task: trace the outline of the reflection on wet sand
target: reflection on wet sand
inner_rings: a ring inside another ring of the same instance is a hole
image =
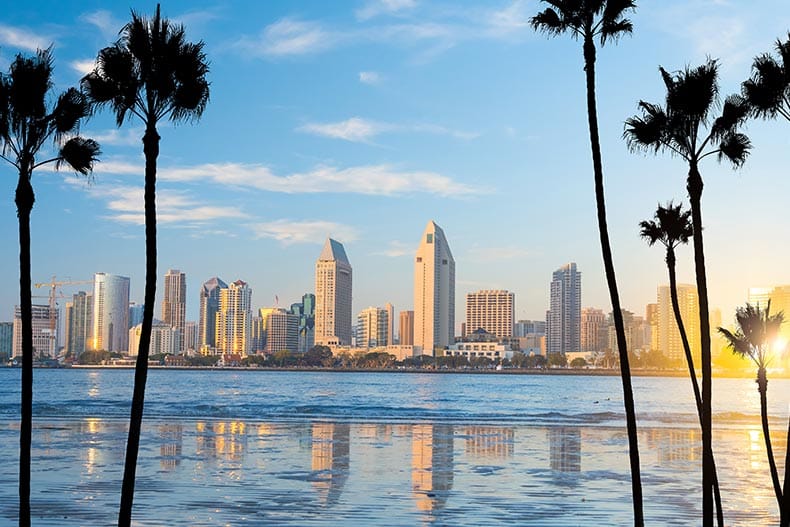
[[[557,427],[549,429],[550,466],[552,470],[563,472],[581,472],[581,429],[577,427]]]
[[[448,492],[452,489],[453,479],[453,426],[444,424],[440,425],[420,424],[412,426],[412,487],[417,509],[421,511],[432,512],[443,507],[446,503]]]
[[[326,423],[322,422],[312,424],[311,468],[313,472],[312,485],[318,494],[320,503],[324,506],[334,504],[339,499],[348,476],[350,467],[349,463],[350,443],[350,425],[346,423]]]
[[[167,470],[171,470],[177,467],[181,463],[183,440],[183,425],[179,424],[163,424],[159,426],[160,450],[160,468]]]
[[[495,459],[512,457],[514,453],[514,441],[515,433],[514,428],[485,426],[469,426],[464,428],[465,442],[465,451],[468,456],[475,458],[483,459],[490,458]]]
[[[196,455],[201,458],[223,460],[235,462],[242,461],[247,440],[245,423],[241,421],[232,421],[228,422],[222,421],[209,422],[197,421],[196,426]]]

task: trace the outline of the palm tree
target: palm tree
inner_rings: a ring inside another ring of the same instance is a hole
[[[77,136],[80,121],[90,115],[90,106],[84,95],[72,87],[61,94],[52,108],[46,107],[52,86],[53,60],[50,49],[37,51],[34,57],[16,56],[10,66],[9,73],[0,75],[0,143],[2,147],[1,158],[12,165],[18,172],[18,182],[15,195],[19,224],[20,268],[20,305],[22,328],[21,426],[20,435],[19,496],[20,500],[19,525],[30,525],[30,454],[32,423],[32,404],[33,360],[30,234],[30,218],[35,199],[31,180],[33,171],[43,165],[54,162],[56,168],[66,165],[82,175],[89,175],[100,152],[99,146],[95,141]],[[53,157],[37,162],[36,156],[51,138],[57,149]]]
[[[89,97],[99,106],[108,106],[114,112],[118,126],[135,117],[141,120],[145,126],[143,149],[145,157],[145,193],[146,266],[143,320],[135,372],[134,389],[118,525],[129,526],[131,519],[137,458],[144,405],[144,399],[156,287],[157,257],[155,195],[155,188],[160,136],[157,131],[157,123],[164,118],[176,122],[200,119],[209,99],[208,67],[202,41],[196,43],[186,42],[184,26],[175,26],[160,16],[160,8],[157,4],[156,14],[150,20],[132,11],[132,20],[122,28],[119,40],[112,46],[103,49],[98,53],[96,69],[83,79],[83,86]]]
[[[693,228],[691,222],[691,212],[682,210],[682,204],[675,206],[671,201],[665,206],[659,205],[654,215],[654,219],[640,222],[640,235],[652,246],[659,241],[666,249],[665,259],[668,268],[670,293],[674,316],[678,328],[687,362],[699,418],[702,426],[702,402],[692,354],[684,323],[681,315],[677,292],[675,248],[680,244],[686,244],[693,235]],[[720,492],[716,471],[714,465],[714,482],[713,486],[718,526],[722,527],[724,523]]]
[[[745,99],[733,94],[726,99],[721,109],[721,115],[714,119],[712,114],[718,103],[718,69],[716,61],[708,60],[704,65],[673,74],[659,67],[667,92],[664,106],[640,101],[641,115],[626,119],[624,136],[631,149],[656,152],[665,150],[684,159],[688,165],[687,190],[689,195],[692,216],[695,269],[698,293],[701,340],[702,406],[702,434],[703,452],[702,475],[703,499],[703,527],[713,526],[713,495],[714,465],[712,448],[711,397],[711,342],[707,288],[703,242],[703,230],[701,208],[703,181],[698,167],[701,160],[713,155],[731,162],[736,169],[744,163],[751,145],[748,137],[737,131],[748,115],[749,109]]]
[[[757,117],[766,119],[781,116],[790,121],[790,32],[785,43],[778,39],[774,44],[779,56],[778,60],[768,53],[757,56],[754,60],[752,68],[752,77],[742,84],[742,93],[751,105],[753,114]]]
[[[631,21],[625,17],[626,12],[635,8],[635,3],[630,0],[541,0],[550,6],[531,19],[531,24],[536,30],[546,32],[550,37],[568,33],[573,39],[582,39],[586,85],[588,123],[593,165],[598,227],[606,278],[613,310],[621,373],[628,437],[635,525],[644,525],[636,418],[630,370],[624,326],[607,224],[595,89],[596,39],[602,47],[608,42],[615,42],[623,35],[631,33],[633,28]]]
[[[780,483],[771,443],[767,409],[767,369],[770,359],[772,345],[778,336],[781,325],[784,321],[784,316],[782,312],[770,315],[770,299],[767,307],[761,311],[759,304],[755,306],[747,303],[745,307],[736,308],[736,330],[732,332],[722,327],[718,328],[719,333],[725,338],[728,347],[736,354],[742,357],[751,359],[758,368],[756,380],[760,397],[760,407],[762,428],[764,437],[773,487],[781,513],[780,525],[784,527],[790,522],[783,504],[783,492]]]

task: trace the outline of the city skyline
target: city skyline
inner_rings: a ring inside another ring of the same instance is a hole
[[[446,230],[458,262],[458,292],[503,288],[517,293],[516,319],[540,319],[545,309],[544,279],[561,262],[576,261],[586,275],[582,305],[610,310],[595,229],[579,43],[554,42],[534,33],[525,21],[538,10],[534,2],[502,0],[477,7],[446,2],[404,2],[401,9],[387,9],[384,2],[361,0],[347,4],[275,2],[263,4],[172,1],[162,14],[185,24],[190,39],[204,39],[211,66],[212,100],[197,126],[162,127],[159,191],[160,254],[156,307],[163,301],[162,272],[176,267],[194,279],[187,293],[187,320],[197,320],[194,285],[211,276],[240,277],[254,286],[258,305],[272,305],[274,297],[295,299],[312,289],[312,259],[327,235],[339,240],[353,257],[357,276],[353,312],[390,301],[398,311],[409,308],[414,234],[432,217]],[[721,60],[722,94],[732,93],[748,75],[753,56],[768,51],[790,24],[783,2],[765,0],[760,11],[739,4],[675,1],[640,5],[633,15],[634,35],[600,51],[598,89],[609,226],[623,305],[641,313],[666,275],[662,256],[639,240],[637,223],[651,214],[657,202],[685,198],[685,169],[677,159],[632,155],[620,138],[623,120],[635,112],[638,99],[659,100],[662,88],[657,65],[673,70],[701,63],[708,55]],[[32,216],[32,269],[34,282],[53,275],[86,280],[97,269],[132,278],[131,300],[142,303],[143,266],[141,129],[115,128],[111,114],[98,113],[82,130],[100,141],[104,154],[90,185],[72,174],[37,171],[32,180],[38,197]],[[790,283],[786,269],[772,262],[788,260],[790,230],[781,213],[790,183],[777,175],[786,162],[788,135],[782,122],[749,121],[747,132],[756,147],[742,171],[734,172],[713,162],[704,165],[706,240],[711,305],[721,307],[723,324],[731,324],[734,308],[747,300],[749,288]],[[0,33],[0,66],[5,70],[14,54],[54,45],[56,87],[76,85],[99,49],[111,43],[129,16],[127,5],[94,10],[79,2],[64,2],[55,9],[37,1],[8,7]],[[16,213],[12,198],[14,178],[6,177],[6,198],[0,201],[0,240],[16,248]],[[753,222],[734,213],[735,201],[760,204],[760,223],[773,226],[771,233],[754,235]],[[17,286],[0,291],[0,320],[11,320],[19,297]],[[693,283],[691,250],[679,249],[678,281]],[[733,277],[730,245],[737,238],[745,256],[771,254],[771,258],[743,256]],[[18,261],[7,257],[0,264],[5,276],[18,277]],[[456,294],[456,319],[463,320],[464,297]],[[268,123],[250,133],[237,133],[249,122]],[[235,81],[241,70],[250,82]]]

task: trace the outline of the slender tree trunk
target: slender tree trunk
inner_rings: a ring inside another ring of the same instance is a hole
[[[761,421],[771,477],[774,490],[781,513],[783,502],[783,496],[777,468],[773,452],[768,419],[767,406],[767,373],[764,367],[759,367],[757,381],[760,398],[760,403]]]
[[[589,31],[584,40],[584,51],[587,97],[588,122],[593,162],[598,225],[606,278],[612,305],[619,356],[628,437],[634,516],[634,525],[639,526],[644,525],[643,505],[636,418],[628,354],[624,326],[607,226],[600,143],[598,132],[597,107],[595,92],[595,67],[596,53],[592,35]]]
[[[783,501],[781,505],[780,512],[781,518],[780,523],[781,527],[790,527],[790,417],[788,420],[788,427],[786,447],[786,452],[784,470]]]
[[[676,271],[676,261],[674,251],[670,246],[667,250],[666,260],[669,272],[670,290],[671,300],[676,323],[679,331],[687,362],[699,419],[702,427],[702,401],[698,382],[695,371],[693,359],[688,338],[682,318],[677,294]],[[724,524],[720,490],[715,466],[715,462],[712,458],[713,465],[713,490],[717,516],[717,523],[719,527],[723,527]]]
[[[143,140],[145,159],[145,189],[144,193],[146,244],[146,270],[143,319],[135,371],[135,377],[121,499],[118,523],[119,527],[130,527],[131,521],[137,461],[144,406],[144,402],[156,288],[157,268],[156,217],[155,199],[156,167],[159,150],[159,136],[153,123],[148,123]]]
[[[30,218],[35,198],[31,183],[29,166],[32,162],[23,157],[15,199],[18,215],[19,226],[20,268],[20,303],[22,334],[21,415],[19,469],[19,527],[29,527],[31,522],[30,493],[32,426],[33,373],[32,306]]]
[[[701,424],[703,453],[702,470],[703,527],[713,527],[713,493],[714,467],[712,447],[712,382],[710,329],[706,274],[703,243],[703,233],[701,209],[701,198],[704,185],[695,160],[691,160],[687,183],[687,189],[689,196],[692,215],[694,256],[699,308],[701,348],[702,398]]]

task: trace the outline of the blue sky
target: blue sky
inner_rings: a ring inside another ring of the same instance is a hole
[[[433,218],[445,231],[457,262],[457,323],[462,321],[466,292],[499,287],[516,292],[517,318],[544,318],[551,271],[574,260],[583,274],[583,305],[609,309],[596,226],[580,44],[565,37],[551,40],[530,30],[527,19],[543,7],[534,0],[471,2],[411,0],[363,0],[340,2],[175,1],[162,3],[163,15],[185,24],[190,40],[204,39],[211,66],[211,103],[197,125],[162,123],[158,186],[160,279],[169,267],[188,273],[188,319],[197,319],[197,287],[212,276],[249,282],[256,306],[288,305],[313,288],[314,263],[327,234],[343,242],[354,270],[354,311],[391,301],[397,310],[412,309],[413,254],[426,223]],[[649,248],[638,238],[638,222],[651,216],[658,201],[685,199],[685,165],[678,159],[631,154],[621,138],[624,120],[635,113],[638,99],[660,102],[664,93],[657,66],[675,70],[711,57],[721,60],[721,93],[734,92],[748,75],[753,57],[769,49],[790,27],[787,1],[670,0],[640,3],[632,17],[635,34],[599,51],[597,88],[610,230],[623,306],[641,315],[667,277],[661,248]],[[83,134],[100,140],[104,153],[90,184],[71,173],[41,170],[33,175],[37,199],[32,218],[33,280],[90,279],[98,270],[132,277],[131,300],[142,302],[144,265],[141,124],[134,121],[117,130],[111,115],[102,112],[83,126]],[[706,183],[703,204],[711,304],[722,309],[726,322],[752,286],[790,283],[790,226],[788,222],[790,122],[750,122],[747,128],[755,147],[745,167],[737,172],[708,158],[701,170]],[[5,71],[16,52],[54,45],[57,91],[76,84],[129,18],[129,7],[113,2],[32,1],[9,4],[0,23],[0,68]],[[0,320],[10,320],[18,295],[17,221],[13,198],[17,174],[4,165],[0,201],[1,273],[10,278],[0,292]],[[679,253],[679,281],[693,283],[690,247]],[[130,7],[151,15],[155,4],[137,4]]]

